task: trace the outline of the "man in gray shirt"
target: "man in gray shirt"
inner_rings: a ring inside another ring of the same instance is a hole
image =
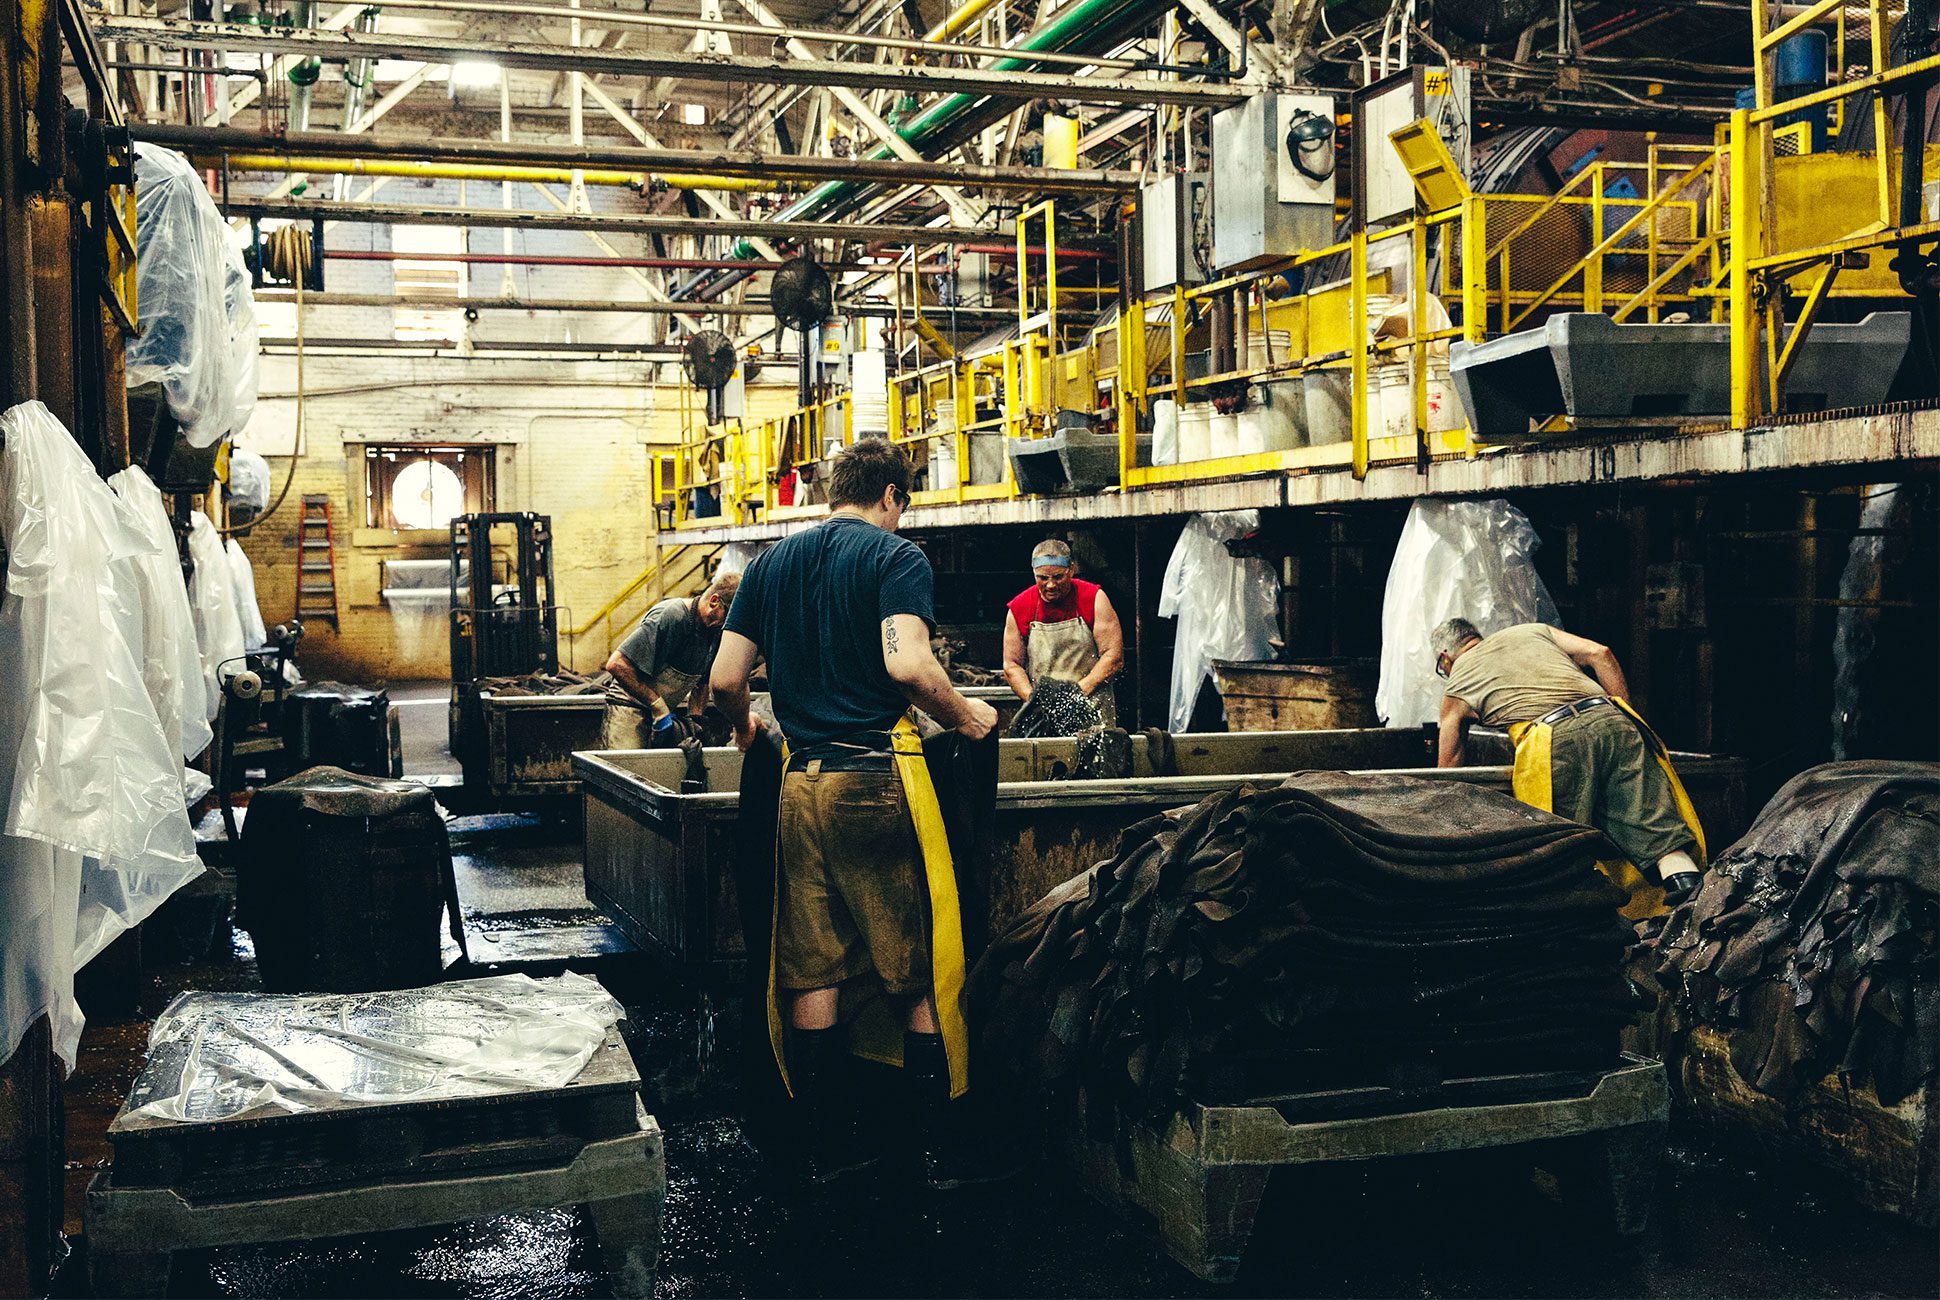
[[[607,693],[606,747],[613,749],[658,748],[676,746],[685,734],[677,715],[682,710],[697,716],[707,707],[710,669],[739,580],[738,573],[719,575],[703,594],[694,598],[671,598],[654,605],[604,665],[614,680]]]

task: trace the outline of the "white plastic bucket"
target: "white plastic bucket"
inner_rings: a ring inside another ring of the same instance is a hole
[[[930,489],[935,490],[954,491],[959,485],[960,479],[956,437],[953,429],[949,436],[932,440],[930,444]]]
[[[1263,369],[1270,365],[1280,365],[1288,362],[1291,345],[1291,331],[1274,329],[1263,333],[1256,331],[1248,335],[1246,369],[1255,371]]]
[[[1301,446],[1305,440],[1306,415],[1302,379],[1297,377],[1249,387],[1248,406],[1240,415],[1240,443],[1244,453],[1279,451]]]
[[[1239,418],[1237,414],[1222,413],[1215,411],[1210,419],[1210,457],[1217,459],[1241,454],[1240,443]]]
[[[1303,379],[1303,393],[1307,427],[1307,440],[1310,445],[1326,445],[1351,439],[1351,416],[1349,402],[1351,387],[1351,372],[1344,368],[1308,372]]]
[[[1153,465],[1177,464],[1180,459],[1180,437],[1178,404],[1173,398],[1159,398],[1153,402]]]
[[[1187,462],[1209,459],[1212,454],[1211,441],[1211,423],[1214,412],[1209,403],[1187,403],[1179,410],[1177,423],[1178,433],[1178,461]]]

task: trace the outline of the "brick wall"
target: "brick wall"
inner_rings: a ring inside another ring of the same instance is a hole
[[[363,682],[442,678],[450,671],[443,615],[429,621],[395,609],[382,596],[385,560],[443,558],[449,547],[441,535],[397,532],[367,526],[363,448],[368,443],[468,443],[493,448],[496,466],[495,510],[528,510],[551,516],[561,628],[584,621],[645,568],[653,554],[649,457],[670,448],[680,437],[680,381],[655,384],[656,367],[646,363],[542,361],[471,357],[322,356],[306,355],[303,448],[287,503],[241,540],[254,565],[264,619],[273,624],[295,612],[298,507],[303,493],[324,493],[330,500],[340,627],[313,620],[300,657],[307,675]],[[264,356],[261,400],[243,443],[270,457],[273,496],[283,482],[295,410],[293,357]],[[750,417],[793,405],[792,388],[762,386],[751,391]],[[579,668],[596,668],[608,646],[578,644]]]

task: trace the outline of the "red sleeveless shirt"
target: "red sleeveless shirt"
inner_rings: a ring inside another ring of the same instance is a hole
[[[1034,584],[1008,603],[1007,607],[1014,618],[1021,635],[1027,640],[1032,622],[1055,623],[1079,617],[1089,627],[1095,627],[1095,611],[1100,585],[1075,577],[1071,582],[1072,598],[1061,605],[1046,605]]]

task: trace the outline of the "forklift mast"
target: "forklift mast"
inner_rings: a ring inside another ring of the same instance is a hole
[[[529,512],[472,514],[455,517],[450,524],[451,593],[450,661],[454,688],[466,687],[482,678],[558,671],[557,606],[554,597],[550,517]],[[502,555],[505,566],[502,583],[497,560]]]

